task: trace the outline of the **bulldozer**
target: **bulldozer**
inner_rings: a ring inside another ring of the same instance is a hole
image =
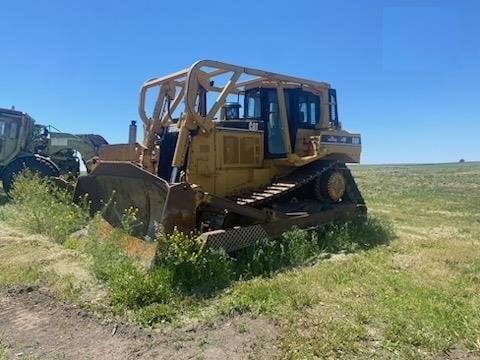
[[[52,130],[51,126],[37,124],[31,116],[24,112],[13,109],[0,108],[0,178],[3,184],[3,189],[8,193],[11,189],[15,175],[25,169],[38,173],[42,176],[60,179],[59,176],[71,177],[76,179],[80,174],[80,160],[76,153],[80,154],[87,171],[92,170],[95,165],[100,147],[108,142],[102,136],[93,134],[85,134],[75,135]]]
[[[338,115],[336,90],[326,83],[210,60],[200,60],[187,68],[166,76],[153,78],[144,82],[140,89],[138,111],[143,127],[143,142],[137,142],[135,121],[130,126],[128,143],[101,146],[98,165],[87,175],[78,178],[74,197],[77,201],[87,195],[93,211],[101,211],[105,219],[113,226],[118,226],[127,212],[134,209],[137,216],[133,228],[137,236],[152,236],[160,230],[169,233],[176,229],[182,232],[196,232],[207,245],[231,252],[251,245],[266,238],[279,235],[293,226],[305,228],[331,222],[344,222],[367,215],[366,205],[346,163],[360,162],[361,135],[343,130]]]

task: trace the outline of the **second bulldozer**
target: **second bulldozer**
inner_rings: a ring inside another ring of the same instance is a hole
[[[101,146],[100,162],[90,174],[79,178],[75,194],[76,199],[88,194],[94,211],[103,210],[104,217],[113,225],[118,225],[128,208],[138,211],[134,229],[137,235],[153,235],[160,227],[170,233],[175,227],[184,232],[198,231],[209,245],[231,251],[250,245],[269,236],[278,235],[292,226],[309,227],[333,221],[348,221],[366,214],[366,205],[346,164],[360,161],[361,135],[343,130],[338,117],[336,92],[329,84],[210,60],[201,60],[188,68],[166,76],[148,80],[141,86],[138,111],[143,124],[143,143],[137,143],[135,121],[130,127],[130,143]]]
[[[77,178],[80,173],[80,160],[77,153],[81,155],[86,170],[90,171],[95,165],[99,149],[103,145],[108,143],[102,136],[94,134],[72,134],[56,131],[49,131],[53,127],[39,124],[27,113],[13,109],[0,108],[0,177],[4,190],[8,193],[12,187],[15,175],[26,169],[47,177],[55,178],[59,181],[58,176],[64,176],[68,178]]]

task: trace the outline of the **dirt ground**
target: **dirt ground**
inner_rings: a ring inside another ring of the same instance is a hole
[[[3,348],[3,357],[7,359],[162,359],[170,358],[187,359],[223,359],[270,358],[276,353],[275,343],[276,333],[273,326],[263,319],[250,319],[239,317],[232,319],[224,319],[218,323],[208,327],[204,325],[157,330],[146,329],[120,323],[104,323],[85,311],[58,300],[40,289],[32,287],[12,287],[0,289],[0,343]]]

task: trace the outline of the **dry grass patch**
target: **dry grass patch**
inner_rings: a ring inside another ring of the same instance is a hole
[[[45,286],[55,291],[61,298],[77,302],[88,304],[101,302],[106,293],[100,284],[86,269],[86,257],[77,251],[69,250],[41,235],[27,235],[18,230],[13,230],[0,224],[0,284],[7,285],[23,284]]]

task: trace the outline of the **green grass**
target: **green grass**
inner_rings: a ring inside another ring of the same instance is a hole
[[[91,257],[91,271],[108,287],[111,304],[117,308],[132,311],[137,321],[151,325],[158,321],[176,321],[187,312],[198,312],[216,296],[243,280],[259,277],[274,277],[278,273],[306,263],[312,263],[325,256],[325,251],[340,250],[352,251],[362,248],[370,248],[393,237],[393,230],[384,222],[373,217],[365,223],[353,223],[340,226],[334,225],[322,227],[316,232],[294,229],[284,234],[283,238],[259,243],[251,248],[243,250],[229,256],[222,251],[207,248],[193,237],[187,237],[177,232],[171,235],[162,235],[159,239],[159,249],[156,262],[150,271],[145,271],[130,258],[119,251],[115,236],[105,242],[92,242],[87,251]]]
[[[76,205],[71,202],[71,195],[66,191],[59,188],[38,176],[27,171],[23,171],[16,178],[10,193],[12,199],[10,203],[1,208],[0,214],[0,218],[9,224],[20,227],[34,234],[42,234],[47,236],[57,242],[62,243],[68,238],[71,233],[84,227],[88,222],[89,215],[85,206],[80,206]]]
[[[373,216],[387,216],[393,219],[398,237],[387,246],[380,246],[366,251],[360,250],[349,256],[318,262],[313,266],[293,269],[270,278],[257,278],[235,284],[216,299],[216,306],[222,313],[245,312],[270,316],[284,329],[281,342],[283,357],[290,358],[333,357],[422,358],[437,354],[451,347],[460,347],[480,353],[480,300],[478,296],[480,287],[480,165],[459,165],[354,167],[353,171]]]
[[[451,164],[446,165],[378,166],[354,166],[352,170],[369,207],[369,220],[365,223],[323,227],[315,232],[294,229],[275,241],[266,242],[229,256],[224,253],[207,249],[193,239],[177,234],[160,238],[160,253],[152,271],[148,272],[120,252],[115,232],[107,242],[97,242],[94,225],[87,240],[61,239],[55,239],[64,249],[86,258],[90,271],[107,288],[109,306],[130,315],[136,321],[151,325],[194,318],[207,323],[218,317],[233,316],[240,313],[269,318],[279,331],[280,358],[434,358],[451,347],[480,355],[480,211],[480,164]],[[15,271],[0,276],[0,282],[25,281],[40,282],[46,274],[39,263],[17,262]],[[69,283],[63,276],[63,291],[72,293],[71,298],[82,294],[73,280]],[[60,226],[71,231],[81,222],[74,222]],[[10,208],[6,207],[1,214],[5,221],[9,220]]]

